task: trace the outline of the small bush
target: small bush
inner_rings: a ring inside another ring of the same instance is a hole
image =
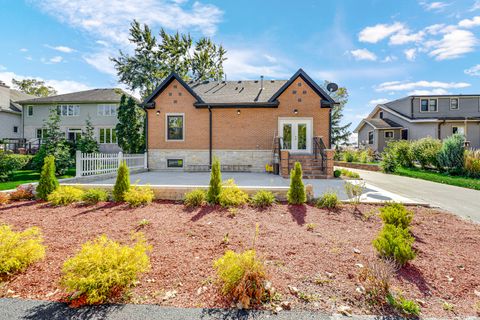
[[[334,176],[335,178],[339,178],[341,175],[341,170],[337,169],[335,170],[334,171]]]
[[[43,244],[43,238],[39,228],[33,227],[27,229],[21,232],[16,232],[11,230],[10,226],[4,225],[0,225],[0,275],[10,275],[24,270],[31,264],[44,258],[45,254],[45,247]]]
[[[43,200],[47,200],[49,194],[58,188],[59,184],[55,176],[55,158],[51,155],[45,157],[38,185],[36,189],[37,197]]]
[[[74,187],[68,186],[60,186],[54,191],[48,195],[47,199],[52,205],[57,206],[67,205],[72,203],[81,201],[84,191],[80,189]]]
[[[355,162],[356,159],[354,151],[350,150],[345,150],[343,153],[343,161],[348,162]]]
[[[347,169],[340,169],[341,175],[342,176],[349,178],[356,179],[360,178],[360,175],[358,173],[351,171]]]
[[[294,167],[291,171],[290,176],[290,185],[289,189],[287,193],[287,199],[289,204],[304,204],[306,201],[306,194],[304,184],[302,178],[303,174],[301,164],[298,162],[296,162]]]
[[[374,158],[373,152],[371,149],[367,149],[359,152],[359,154],[358,159],[359,157],[359,162],[364,163],[368,163],[373,162]]]
[[[137,207],[142,205],[146,205],[150,203],[154,200],[155,196],[153,191],[151,188],[147,187],[141,187],[135,186],[124,192],[124,193],[123,197],[125,202],[126,202],[132,207]]]
[[[464,170],[466,175],[470,177],[479,178],[480,178],[480,150],[470,150],[465,152],[465,157]]]
[[[314,223],[309,223],[305,226],[307,227],[307,231],[314,231],[314,229],[315,229],[317,225]]]
[[[404,229],[408,228],[413,218],[413,212],[407,209],[403,204],[399,203],[391,203],[381,208],[380,209],[380,216],[385,224],[391,224],[397,227],[404,228]]]
[[[217,275],[222,285],[222,293],[226,296],[234,301],[240,301],[245,309],[253,305],[260,303],[265,293],[264,283],[266,279],[266,273],[264,263],[256,257],[256,250],[249,250],[242,253],[236,253],[230,250],[220,258],[214,262],[214,268],[216,269]]]
[[[122,161],[117,171],[116,183],[115,183],[113,191],[113,198],[115,202],[120,202],[124,201],[124,195],[130,188],[130,180],[129,169],[125,161]]]
[[[0,192],[0,205],[8,204],[10,200],[10,196],[6,193],[4,192]]]
[[[321,195],[321,197],[317,200],[316,205],[317,207],[322,208],[334,209],[335,208],[340,204],[340,201],[336,192],[326,192]]]
[[[346,194],[350,201],[351,201],[355,204],[361,203],[360,202],[361,197],[365,190],[365,183],[358,183],[354,184],[350,182],[346,181],[344,185],[344,189]]]
[[[10,179],[13,172],[17,170],[20,170],[27,166],[31,160],[32,156],[28,155],[12,154],[11,152],[7,151],[0,150],[0,181],[6,181]]]
[[[368,301],[374,305],[382,305],[385,303],[385,299],[390,291],[390,282],[395,272],[395,268],[394,264],[387,260],[372,259],[367,261],[364,267],[361,268],[359,274],[359,280],[365,289],[365,293]]]
[[[394,147],[394,143],[393,145],[391,141],[388,145],[384,150],[381,155],[381,159],[380,166],[381,170],[385,173],[392,173],[396,171],[399,165],[399,163],[397,160],[396,153]]]
[[[233,179],[228,179],[224,184],[221,191],[220,195],[218,199],[220,205],[224,207],[233,207],[243,205],[248,202],[248,195],[238,187],[235,183]]]
[[[209,186],[209,188],[206,197],[207,202],[211,204],[218,204],[219,202],[219,197],[221,193],[222,189],[222,179],[220,167],[220,163],[219,159],[215,157],[212,164],[211,171]]]
[[[16,190],[10,193],[10,200],[13,201],[31,200],[35,198],[33,185],[20,185],[22,186],[18,186]]]
[[[185,194],[184,204],[188,207],[196,207],[204,205],[206,201],[206,191],[199,189],[195,189]]]
[[[373,244],[381,257],[394,260],[398,265],[403,266],[409,261],[414,259],[416,255],[412,248],[412,246],[414,239],[410,234],[408,230],[389,224],[385,224],[378,236],[373,242]]]
[[[103,202],[108,201],[108,194],[105,190],[96,188],[92,188],[94,189],[90,189],[86,190],[82,196],[82,201],[83,201],[87,204],[94,205],[92,204],[96,204],[99,202]]]
[[[461,173],[464,167],[465,139],[464,135],[458,134],[454,134],[443,141],[442,146],[437,156],[439,167],[448,171],[456,173]]]
[[[387,298],[387,302],[396,310],[400,313],[407,316],[419,316],[420,312],[420,308],[418,304],[412,300],[405,299],[402,295],[398,295],[397,297],[389,293],[386,298]]]
[[[423,169],[429,166],[434,167],[438,167],[437,156],[442,146],[442,142],[439,140],[428,137],[429,138],[423,138],[413,142],[411,146],[412,155],[414,159],[420,164]]]
[[[251,202],[253,206],[263,208],[269,206],[270,206],[276,202],[276,201],[275,197],[273,193],[265,190],[260,190],[252,197]]]
[[[124,245],[109,239],[105,236],[101,236],[94,240],[83,244],[81,249],[76,255],[65,262],[62,269],[63,276],[61,280],[62,285],[70,292],[75,295],[71,298],[85,298],[88,304],[104,303],[113,295],[118,294],[122,291],[132,286],[137,281],[140,274],[146,272],[150,269],[150,261],[147,253],[151,251],[151,247],[147,245],[142,234],[135,234],[136,242],[131,246]]]
[[[396,141],[393,141],[389,143],[392,144],[392,148],[397,162],[401,167],[413,167],[413,162],[412,145],[411,141],[407,140],[400,140]]]

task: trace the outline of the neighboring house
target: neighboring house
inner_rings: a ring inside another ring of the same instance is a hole
[[[468,146],[472,148],[480,148],[480,95],[435,95],[431,96],[410,96],[383,104],[377,105],[367,118],[363,119],[357,127],[354,132],[358,133],[358,147],[368,147],[378,152],[382,152],[389,141],[402,139],[407,140],[415,140],[427,137],[444,139],[456,133],[460,133],[465,135]]]
[[[330,145],[330,120],[331,108],[335,103],[330,96],[317,85],[301,68],[288,80],[267,80],[245,81],[206,81],[195,83],[186,83],[177,74],[172,74],[143,102],[147,113],[147,125],[148,165],[150,170],[194,170],[208,169],[214,155],[219,158],[223,166],[231,170],[260,172],[265,171],[265,165],[273,162],[277,138],[281,138],[282,149],[289,151],[292,157],[301,154],[302,159],[311,157],[316,145],[313,137],[321,137],[327,149]],[[284,171],[288,173],[288,167]]]
[[[35,97],[16,90],[11,89],[4,83],[0,81],[0,140],[5,139],[15,140],[23,138],[22,111],[22,107],[17,101],[31,98]]]
[[[115,127],[118,121],[117,115],[117,111],[123,91],[119,89],[111,88],[113,89],[96,89],[53,96],[25,100],[21,101],[24,111],[23,115],[24,127],[24,137],[28,140],[42,139],[43,133],[42,127],[49,116],[50,108],[56,108],[59,112],[61,121],[60,126],[61,130],[65,132],[66,139],[73,141],[77,140],[80,136],[82,131],[86,129],[86,120],[90,119],[95,131],[95,135],[100,147],[100,152],[116,152],[120,151],[117,142]]]

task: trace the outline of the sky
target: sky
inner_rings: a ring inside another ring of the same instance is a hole
[[[350,100],[345,108],[343,123],[352,122],[352,130],[377,104],[413,94],[480,94],[480,0],[304,0],[300,1],[270,0],[230,0],[144,0],[140,1],[118,0],[0,0],[0,28],[1,32],[0,59],[0,79],[10,85],[12,78],[39,78],[63,93],[95,88],[121,87],[109,57],[117,56],[119,51],[131,52],[132,47],[128,40],[128,29],[133,19],[146,23],[157,33],[162,26],[169,32],[189,32],[195,39],[206,35],[226,48],[228,60],[224,64],[227,80],[248,79],[259,79],[262,74],[268,79],[287,79],[301,67],[318,83],[328,80],[348,88]]]

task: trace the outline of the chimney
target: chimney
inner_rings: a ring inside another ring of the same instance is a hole
[[[10,105],[10,89],[4,82],[0,81],[0,108],[4,108],[8,109]]]
[[[264,88],[264,84],[263,86],[264,82],[264,77],[262,74],[260,77],[260,82],[261,86],[260,89],[263,90]]]

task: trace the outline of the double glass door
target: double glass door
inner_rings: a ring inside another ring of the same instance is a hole
[[[280,119],[279,122],[279,135],[282,139],[281,140],[282,149],[291,151],[292,152],[307,153],[311,152],[312,134],[312,120],[306,119],[307,120],[299,119]]]

